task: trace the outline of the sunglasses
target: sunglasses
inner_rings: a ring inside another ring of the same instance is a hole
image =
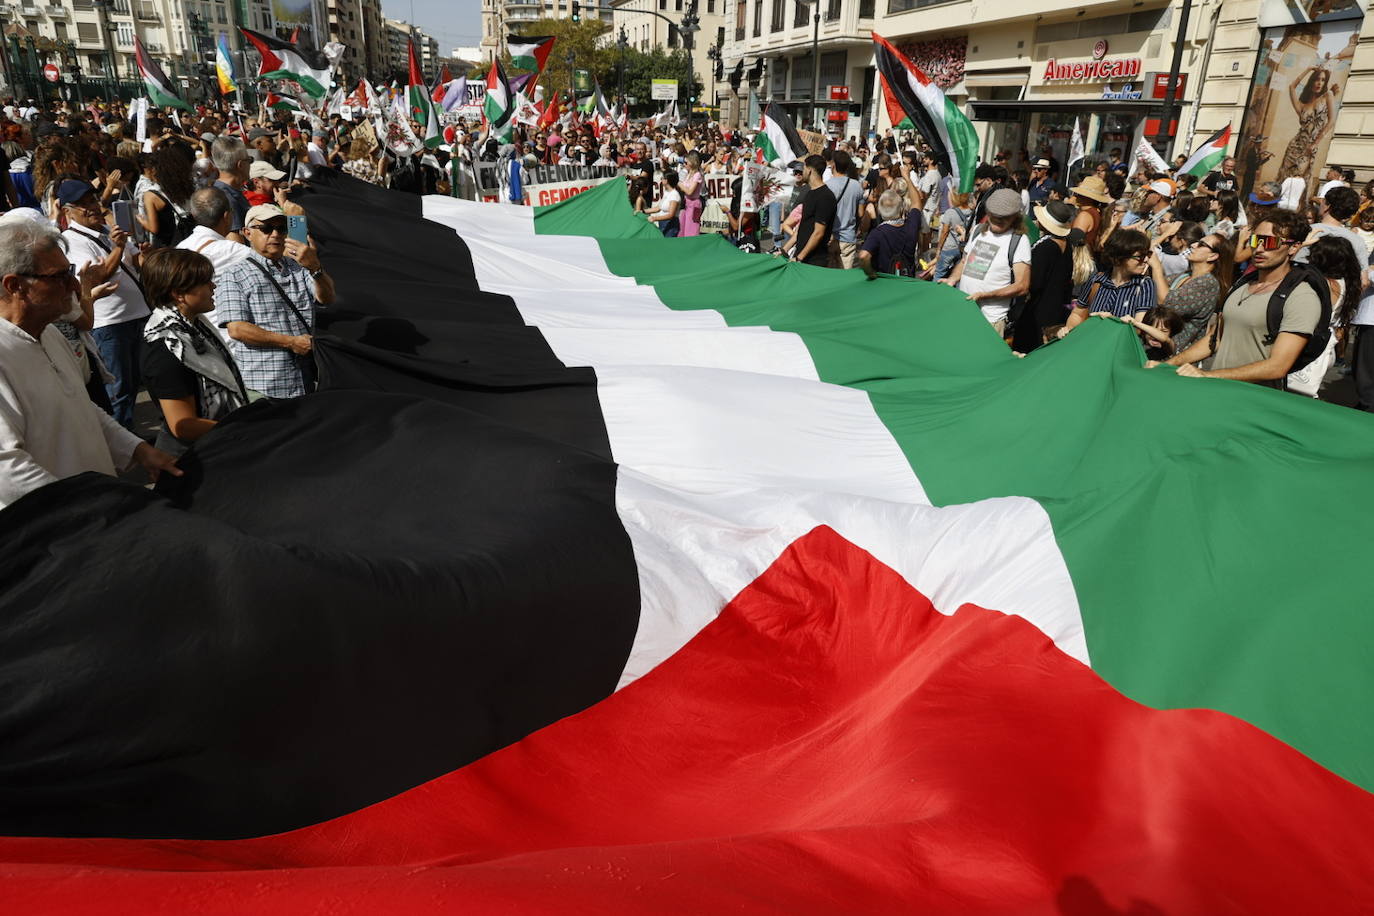
[[[1252,234],[1249,239],[1249,247],[1253,250],[1259,250],[1272,251],[1278,249],[1281,245],[1292,244],[1291,240],[1284,239],[1271,235],[1266,235]]]
[[[1127,260],[1131,261],[1144,262],[1149,259],[1149,252],[1144,253],[1137,253],[1130,256]]]
[[[1200,247],[1205,248],[1215,253],[1217,250],[1212,246],[1203,241],[1200,240],[1188,246],[1188,250],[1193,250]]]
[[[274,234],[285,234],[287,231],[287,222],[284,220],[269,220],[269,221],[257,223],[252,227],[266,235]]]
[[[66,268],[48,273],[24,273],[19,275],[33,279],[40,280],[48,280],[71,279],[75,278],[76,274],[76,270],[74,265],[68,265]]]

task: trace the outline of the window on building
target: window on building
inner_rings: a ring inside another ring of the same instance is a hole
[[[777,32],[783,30],[785,22],[785,12],[787,0],[773,0],[770,25],[770,31]],[[763,0],[757,0],[761,4]]]
[[[659,10],[666,10],[667,6],[666,4],[666,0],[659,0],[658,6]]]
[[[841,10],[842,0],[828,0],[825,16],[826,21],[834,21],[839,19],[841,15]]]
[[[133,46],[133,27],[131,23],[125,23],[121,22],[116,24],[117,43],[122,46]]]
[[[754,38],[761,36],[762,28],[762,13],[764,0],[753,0],[753,28],[752,32]],[[739,0],[742,4],[745,0]]]
[[[797,0],[795,7],[795,11],[793,23],[793,27],[804,27],[810,24],[810,4],[801,0]]]
[[[859,15],[859,19],[873,18],[875,14],[875,0],[860,0]]]
[[[216,8],[217,16],[217,22],[222,23],[227,23],[226,9],[221,6]]]
[[[79,22],[77,24],[78,40],[85,42],[95,42],[100,40],[97,23]]]
[[[707,0],[707,12],[710,14],[714,14],[716,5],[715,0]]]
[[[89,0],[74,0],[73,4],[73,8],[78,11],[88,11],[94,8],[93,3]]]
[[[1132,13],[1040,25],[1035,32],[1035,43],[1042,43],[1136,32],[1151,32],[1170,25],[1170,8],[1166,7]]]

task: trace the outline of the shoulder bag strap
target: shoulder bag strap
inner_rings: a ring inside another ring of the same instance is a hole
[[[279,294],[282,300],[295,315],[301,324],[306,335],[312,335],[311,326],[300,311],[294,304],[284,289],[265,267],[250,257],[245,259],[260,271],[269,281]]]
[[[146,302],[146,296],[140,278],[128,268],[123,259],[122,251],[117,267],[124,272],[136,286]],[[108,254],[112,251],[111,247],[106,245],[98,235],[93,235],[82,231],[73,226],[68,226],[71,230],[88,238]]]

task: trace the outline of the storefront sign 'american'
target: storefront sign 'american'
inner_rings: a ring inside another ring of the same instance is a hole
[[[1105,82],[1138,79],[1142,70],[1142,62],[1140,58],[1118,58],[1085,61],[1063,62],[1051,59],[1047,62],[1043,78],[1045,82],[1056,81],[1098,81]]]

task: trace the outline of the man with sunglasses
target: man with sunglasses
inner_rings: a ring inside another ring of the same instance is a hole
[[[1207,334],[1167,363],[1179,367],[1179,376],[1236,379],[1282,389],[1286,378],[1322,319],[1322,303],[1313,287],[1304,281],[1291,289],[1283,306],[1282,319],[1274,339],[1269,343],[1268,314],[1270,299],[1293,270],[1308,271],[1306,266],[1293,264],[1291,258],[1308,234],[1309,224],[1296,213],[1277,210],[1258,223],[1249,241],[1257,274],[1251,282],[1238,284],[1227,297],[1220,314],[1220,335]],[[1194,364],[1213,355],[1212,344],[1216,337],[1216,349],[1211,369],[1201,370]]]
[[[287,216],[275,205],[252,206],[245,219],[245,231],[253,252],[216,275],[215,319],[229,334],[231,351],[248,388],[278,399],[301,396],[313,387],[314,366],[312,357],[315,304],[328,305],[334,301],[334,285],[321,265],[314,245],[287,238]]]
[[[80,309],[80,284],[63,248],[63,239],[51,226],[21,219],[0,225],[0,507],[9,505],[24,494],[56,480],[89,471],[111,475],[137,461],[155,479],[162,470],[180,477],[174,459],[127,430],[89,400],[78,361],[53,322]]]

